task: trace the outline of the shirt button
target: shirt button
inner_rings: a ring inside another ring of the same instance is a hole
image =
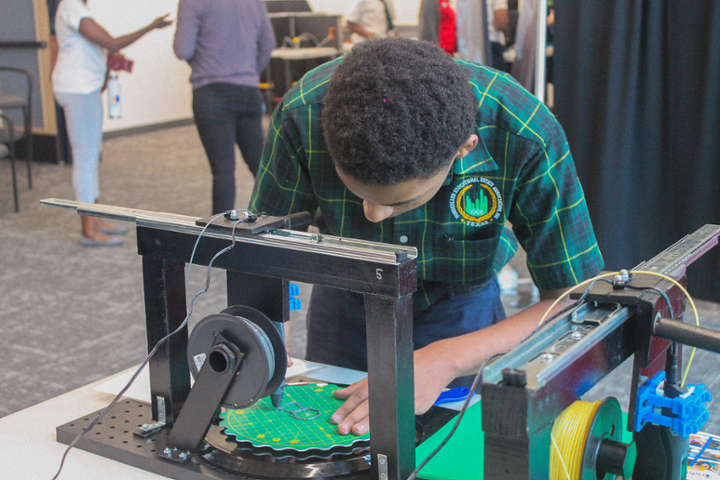
[[[403,235],[399,237],[399,241],[404,244],[408,242],[408,237],[405,235]]]

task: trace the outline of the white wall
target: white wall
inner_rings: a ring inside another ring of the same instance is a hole
[[[175,29],[175,24],[164,29],[152,31],[130,46],[121,51],[126,57],[135,61],[132,73],[120,72],[122,117],[118,119],[108,119],[106,113],[103,128],[105,132],[192,118],[192,90],[189,81],[190,69],[188,65],[175,57],[172,46]],[[176,19],[178,0],[89,0],[88,5],[98,21],[112,36],[118,36],[138,30],[159,16],[170,13],[170,18]]]
[[[154,30],[121,52],[127,57],[135,61],[133,72],[129,74],[125,72],[120,73],[122,116],[118,120],[105,118],[103,128],[105,132],[192,118],[192,90],[189,82],[190,68],[186,63],[178,60],[173,53],[172,44],[175,31],[175,24],[162,30]],[[177,17],[178,0],[88,0],[88,4],[98,22],[114,36],[118,36],[135,31],[149,23],[155,18],[169,12],[172,19]],[[416,25],[420,0],[394,0],[398,16],[398,25]],[[345,14],[353,0],[309,0],[315,12]]]
[[[418,21],[418,17],[420,0],[393,0],[395,5],[398,18],[396,24],[399,25],[416,25]],[[354,0],[308,0],[315,12],[320,12],[338,14],[344,14],[352,4]]]

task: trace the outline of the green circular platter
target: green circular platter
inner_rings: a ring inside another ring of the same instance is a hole
[[[344,402],[335,398],[333,392],[341,388],[336,385],[326,384],[285,385],[282,408],[288,410],[297,409],[291,402],[296,402],[300,407],[317,409],[321,414],[315,419],[300,419],[301,415],[293,415],[286,411],[276,410],[272,405],[269,397],[265,397],[252,406],[236,410],[227,410],[221,414],[220,426],[225,428],[224,433],[235,438],[239,444],[248,443],[255,447],[269,447],[275,450],[282,450],[286,449],[299,451],[314,450],[327,450],[338,447],[349,447],[369,441],[369,433],[359,436],[351,434],[342,436],[337,433],[337,426],[330,422],[330,417]]]

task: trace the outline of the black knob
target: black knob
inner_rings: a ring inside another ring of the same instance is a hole
[[[605,438],[600,441],[597,454],[596,461],[597,478],[600,479],[604,478],[606,473],[622,476],[625,479],[629,479],[632,475],[636,457],[636,447],[634,441],[628,445],[620,442]]]

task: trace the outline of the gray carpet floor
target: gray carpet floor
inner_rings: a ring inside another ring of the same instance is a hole
[[[9,163],[0,160],[0,366],[0,417],[9,414],[140,363],[146,355],[141,260],[137,253],[133,229],[123,246],[114,248],[91,248],[79,246],[80,220],[73,211],[41,206],[40,200],[46,198],[74,199],[71,184],[72,167],[40,162],[33,163],[33,190],[28,189],[23,163],[19,165],[21,212],[13,213]],[[101,195],[99,203],[201,217],[210,215],[210,171],[194,125],[105,140],[103,144],[103,157],[100,167]],[[210,290],[196,301],[195,321],[224,308],[226,296],[223,271],[213,270]],[[701,352],[697,355],[689,383],[705,383],[716,395],[720,395],[720,374],[716,355]],[[617,396],[626,407],[629,385],[629,368],[626,364],[589,392],[590,397]],[[291,353],[302,358],[305,348],[304,309],[292,313]],[[238,188],[237,207],[247,206],[253,178],[240,160],[236,174]],[[698,302],[702,323],[720,330],[720,305],[708,302]],[[521,283],[519,295],[502,297],[509,314],[534,301],[526,284]],[[190,280],[190,289],[193,294],[205,286],[204,269],[193,268]],[[519,254],[512,262],[522,279],[528,279],[523,255]],[[720,415],[713,411],[706,430],[720,433]],[[311,286],[301,284],[301,298],[306,307]]]

